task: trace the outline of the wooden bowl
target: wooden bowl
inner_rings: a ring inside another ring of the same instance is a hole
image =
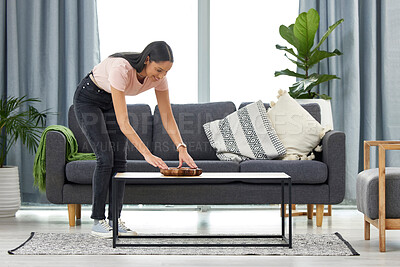
[[[196,169],[185,167],[178,168],[174,167],[172,168],[164,169],[160,169],[160,172],[165,176],[198,176],[202,174],[202,169],[198,168]]]

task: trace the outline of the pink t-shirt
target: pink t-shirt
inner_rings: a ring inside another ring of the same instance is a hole
[[[143,84],[138,81],[135,69],[130,65],[128,61],[122,58],[115,58],[109,57],[97,65],[92,70],[94,78],[98,86],[102,89],[110,93],[111,93],[111,86],[118,90],[123,91],[127,95],[132,96],[137,95],[143,92],[152,88],[155,88],[155,90],[162,91],[168,90],[168,85],[166,77],[158,81],[153,81],[146,77]]]

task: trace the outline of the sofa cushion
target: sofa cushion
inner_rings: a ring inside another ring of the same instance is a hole
[[[74,161],[67,163],[66,168],[66,178],[69,182],[73,183],[82,184],[92,184],[92,179],[93,175],[96,165],[96,161],[90,160],[83,160],[79,161]],[[127,160],[127,171],[136,172],[152,172],[159,171],[159,169],[154,167],[145,161],[143,160]]]
[[[279,98],[276,104],[271,104],[271,108],[269,108],[267,114],[275,129],[277,134],[284,145],[286,149],[286,155],[283,159],[294,160],[303,159],[309,160],[314,158],[313,154],[309,155],[313,149],[317,147],[325,133],[324,129],[319,122],[318,122],[295,100],[285,91],[281,90],[279,92]]]
[[[128,104],[127,106],[129,118],[130,123],[145,145],[151,150],[152,145],[153,125],[153,118],[150,106],[146,104]],[[128,141],[127,159],[132,160],[143,160],[143,157],[137,149],[133,145],[133,144]]]
[[[69,182],[79,184],[92,184],[92,179],[94,170],[96,165],[96,161],[85,160],[80,161],[75,161],[67,163],[66,168],[66,177]],[[195,162],[203,171],[208,172],[239,172],[239,164],[235,162],[228,162],[216,160],[199,160]],[[154,167],[145,161],[143,160],[128,160],[127,165],[127,171],[132,172],[159,172],[159,169]],[[175,167],[179,165],[179,161],[164,161],[170,167]],[[229,180],[226,180],[225,183],[230,182]]]
[[[364,170],[358,174],[356,182],[356,191],[357,209],[369,217],[369,218],[374,220],[379,218],[379,168],[374,168],[372,169]],[[385,172],[385,196],[386,218],[400,218],[400,204],[399,200],[400,186],[400,168],[396,167],[386,167]]]
[[[302,107],[307,111],[308,111],[313,118],[320,123],[321,121],[321,109],[318,103],[309,103],[305,104],[301,104]],[[238,109],[242,108],[243,107],[252,103],[253,102],[242,102],[239,107]],[[268,103],[263,103],[267,111],[270,106],[270,104]]]
[[[250,160],[240,163],[240,172],[284,172],[289,175],[292,179],[292,183],[297,184],[320,184],[326,182],[328,175],[328,169],[326,164],[322,162],[316,161],[294,161],[272,160]]]
[[[238,162],[249,159],[271,159],[285,155],[285,149],[275,132],[267,116],[266,110],[261,100],[244,107],[220,120],[216,120],[203,125],[205,133],[209,140],[212,147],[216,150],[216,154],[219,159],[227,161],[236,161]]]
[[[171,107],[182,137],[188,147],[188,151],[195,161],[204,159],[211,160],[218,160],[213,149],[210,144],[205,134],[202,126],[206,123],[215,120],[223,118],[236,110],[235,104],[232,102],[214,102],[210,103],[190,104],[172,104]],[[154,112],[153,133],[153,153],[165,160],[178,160],[178,155],[176,148],[163,126],[158,106],[157,105]]]
[[[146,104],[128,104],[127,107],[130,123],[147,147],[151,150],[152,134],[152,128],[153,118],[151,112],[151,108]],[[78,152],[88,153],[93,152],[88,142],[79,125],[75,116],[73,105],[69,109],[68,119],[68,123],[69,127],[73,132],[78,143]],[[127,158],[130,159],[143,159],[142,155],[138,152],[136,148],[128,141]]]

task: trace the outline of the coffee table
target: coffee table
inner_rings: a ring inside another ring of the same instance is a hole
[[[210,183],[227,181],[244,182],[271,183],[281,183],[281,235],[188,235],[174,235],[122,236],[118,236],[118,227],[113,227],[113,248],[120,247],[187,247],[278,247],[276,246],[292,248],[292,211],[291,207],[292,201],[292,184],[290,176],[282,172],[214,172],[204,173],[199,176],[165,176],[157,172],[122,172],[116,174],[112,179],[112,193],[113,205],[112,209],[113,219],[113,226],[118,225],[117,210],[118,205],[117,201],[117,183],[125,181],[130,181],[135,180],[142,183],[148,181],[152,183],[156,182],[160,184],[173,181],[180,184],[191,183],[198,181],[203,183],[208,179]],[[214,243],[210,244],[155,244],[151,243],[147,244],[117,243],[118,238],[147,239],[151,238],[160,239],[172,239],[181,238],[188,239],[211,238],[219,239],[224,238],[240,239],[247,238],[263,238],[267,239],[274,238],[282,238],[283,243],[235,244]],[[288,239],[285,235],[285,231],[284,198],[285,183],[288,188],[288,205],[289,209],[288,222]]]

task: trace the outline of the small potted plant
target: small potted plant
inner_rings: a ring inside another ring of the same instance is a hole
[[[47,110],[40,112],[30,104],[41,101],[36,98],[29,98],[24,96],[20,97],[10,97],[0,99],[0,217],[13,217],[20,206],[20,194],[18,168],[17,166],[5,166],[6,157],[14,144],[19,140],[25,145],[30,153],[35,152],[40,140],[41,129],[45,126],[46,117],[49,113]]]
[[[289,26],[281,25],[279,31],[281,37],[294,47],[294,49],[279,45],[276,45],[276,49],[285,51],[290,54],[292,58],[285,53],[285,55],[291,62],[295,64],[299,72],[295,72],[288,69],[275,72],[275,77],[282,75],[286,75],[296,77],[297,81],[289,89],[289,95],[296,99],[318,99],[328,100],[332,98],[327,95],[318,93],[311,90],[316,86],[322,83],[335,79],[340,79],[336,75],[326,74],[322,74],[311,71],[314,66],[327,58],[342,55],[340,51],[336,49],[331,52],[320,50],[320,47],[336,27],[344,21],[342,18],[332,25],[331,25],[318,43],[314,46],[315,35],[318,29],[320,18],[318,13],[315,9],[311,9],[307,12],[304,12],[299,15],[294,23]],[[324,111],[323,105],[320,104],[322,114]],[[328,102],[330,113],[330,102]],[[333,129],[333,123],[331,122],[331,126]],[[303,103],[306,101],[297,101]]]

